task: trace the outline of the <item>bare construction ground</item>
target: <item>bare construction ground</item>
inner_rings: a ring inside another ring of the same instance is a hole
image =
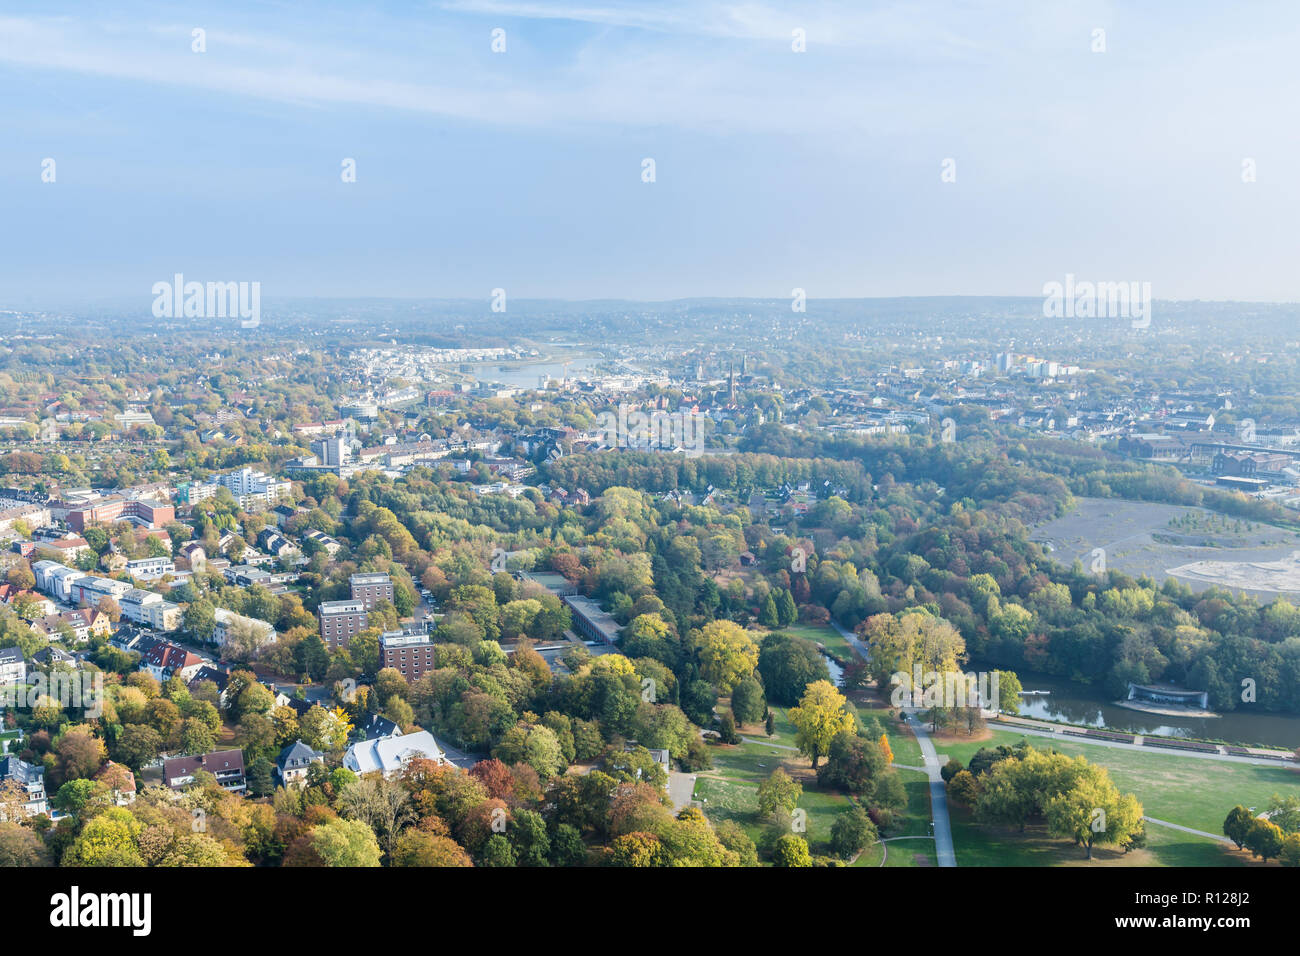
[[[1300,533],[1218,515],[1204,509],[1145,502],[1082,498],[1073,513],[1040,525],[1031,533],[1031,539],[1047,547],[1055,560],[1067,566],[1080,559],[1086,571],[1092,567],[1095,549],[1103,549],[1107,566],[1135,577],[1147,574],[1159,583],[1172,575],[1199,591],[1216,585],[1272,598],[1280,594],[1300,594]]]

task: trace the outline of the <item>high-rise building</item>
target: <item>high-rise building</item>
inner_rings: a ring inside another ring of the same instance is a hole
[[[410,682],[416,681],[426,672],[435,668],[434,640],[427,634],[412,634],[401,631],[383,633],[380,639],[382,667],[396,669]]]
[[[341,434],[337,434],[313,441],[310,446],[312,452],[318,459],[320,464],[329,467],[336,467],[342,465],[348,457],[349,451],[345,436]]]
[[[321,637],[326,646],[331,650],[348,646],[352,638],[367,627],[367,610],[362,601],[352,601],[334,601],[322,602],[318,611]]]
[[[353,574],[350,579],[351,593],[352,600],[362,602],[366,611],[373,610],[377,603],[382,600],[393,604],[394,596],[394,589],[390,578],[387,573],[378,572]]]

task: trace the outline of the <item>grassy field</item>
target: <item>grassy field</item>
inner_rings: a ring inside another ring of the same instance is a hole
[[[783,765],[782,755],[773,755],[770,751],[752,744],[733,748],[723,747],[714,748],[715,774],[699,774],[693,797],[702,802],[706,815],[716,823],[732,819],[743,828],[756,843],[760,842],[765,826],[757,817],[757,787],[777,765]],[[801,781],[805,787],[796,807],[804,811],[806,830],[803,834],[814,854],[828,855],[831,826],[836,816],[851,806],[850,800],[842,794],[821,792],[805,777]],[[798,761],[791,761],[786,765],[787,773],[798,769]],[[806,774],[807,761],[802,760]]]
[[[710,746],[714,769],[698,774],[693,798],[701,802],[707,815],[715,822],[734,820],[758,843],[765,825],[757,819],[757,788],[777,767],[781,767],[805,788],[796,807],[806,812],[806,831],[804,835],[813,854],[830,855],[830,829],[836,816],[850,808],[852,802],[844,794],[818,791],[810,761],[793,749],[795,734],[785,708],[773,708],[775,735],[769,739],[761,727],[744,727],[743,734],[763,742]],[[928,792],[924,773],[900,770],[910,803],[889,835],[928,835],[930,815]],[[885,865],[912,865],[915,856],[921,856],[923,864],[934,865],[933,845],[925,841],[906,841],[907,849],[900,842],[898,853],[891,852]],[[856,865],[878,865],[883,851],[875,847]],[[915,740],[908,735],[906,739],[915,748]]]
[[[981,746],[1013,745],[1022,739],[1039,748],[1053,747],[1063,753],[1085,756],[1089,761],[1106,767],[1120,791],[1135,793],[1148,816],[1211,833],[1220,834],[1225,816],[1235,804],[1264,808],[1273,793],[1300,795],[1300,772],[1286,767],[1223,762],[1152,752],[1133,751],[1039,737],[1024,737],[1013,732],[998,730],[985,742],[936,743],[937,751],[966,763]]]
[[[890,708],[862,694],[854,693],[850,700],[860,717],[874,716],[886,730],[895,763],[911,766],[922,766],[923,759],[919,745],[910,729],[906,728],[901,721],[892,718]]]
[[[934,842],[930,837],[931,808],[929,799],[928,778],[920,771],[898,770],[908,797],[907,807],[902,811],[900,820],[888,837],[905,837],[909,839],[894,839],[884,844],[877,843],[858,857],[853,866],[880,866],[883,858],[885,867],[937,866],[937,859]]]
[[[854,652],[846,639],[833,627],[828,625],[793,624],[780,628],[781,631],[800,637],[822,645],[838,658],[845,660],[851,659]]]
[[[1147,825],[1148,847],[1126,853],[1110,847],[1095,847],[1091,862],[1086,857],[1086,851],[1070,841],[1050,836],[1043,826],[1029,826],[1023,834],[1015,829],[982,826],[972,821],[970,810],[954,807],[951,812],[951,821],[958,866],[1132,866],[1151,867],[1184,866],[1214,867],[1251,865],[1250,857],[1229,846],[1204,838],[1152,824]]]

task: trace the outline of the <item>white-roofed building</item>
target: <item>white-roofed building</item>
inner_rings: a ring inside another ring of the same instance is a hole
[[[409,761],[415,759],[429,759],[440,765],[447,762],[447,757],[428,731],[420,731],[415,733],[360,742],[352,745],[344,755],[343,765],[357,774],[380,772],[387,778],[400,772]]]
[[[83,572],[49,560],[42,560],[33,563],[31,567],[35,577],[37,589],[63,603],[71,603],[71,591],[73,583],[88,576]]]
[[[118,601],[123,615],[130,620],[163,631],[174,631],[180,626],[182,614],[179,605],[163,599],[161,595],[147,590],[133,588],[125,593]]]

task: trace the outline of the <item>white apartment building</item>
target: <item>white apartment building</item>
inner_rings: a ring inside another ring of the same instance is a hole
[[[49,560],[42,560],[33,563],[31,567],[35,577],[37,589],[63,603],[72,603],[72,587],[79,580],[87,577],[86,573]]]
[[[69,603],[76,605],[96,606],[104,596],[118,602],[132,587],[128,582],[88,575],[83,575],[72,583]]]
[[[249,466],[230,473],[213,477],[214,483],[228,488],[243,508],[255,501],[274,502],[289,493],[291,486],[289,481],[272,477]]]
[[[131,589],[122,596],[118,602],[124,617],[132,621],[167,633],[180,627],[182,613],[180,606],[164,599],[157,593],[141,589]]]
[[[25,683],[26,675],[26,665],[21,651],[17,646],[0,650],[0,686],[16,685]]]
[[[175,574],[175,562],[169,557],[150,557],[141,559],[129,560],[126,565],[126,571],[134,577],[144,580],[157,580],[168,574]]]

